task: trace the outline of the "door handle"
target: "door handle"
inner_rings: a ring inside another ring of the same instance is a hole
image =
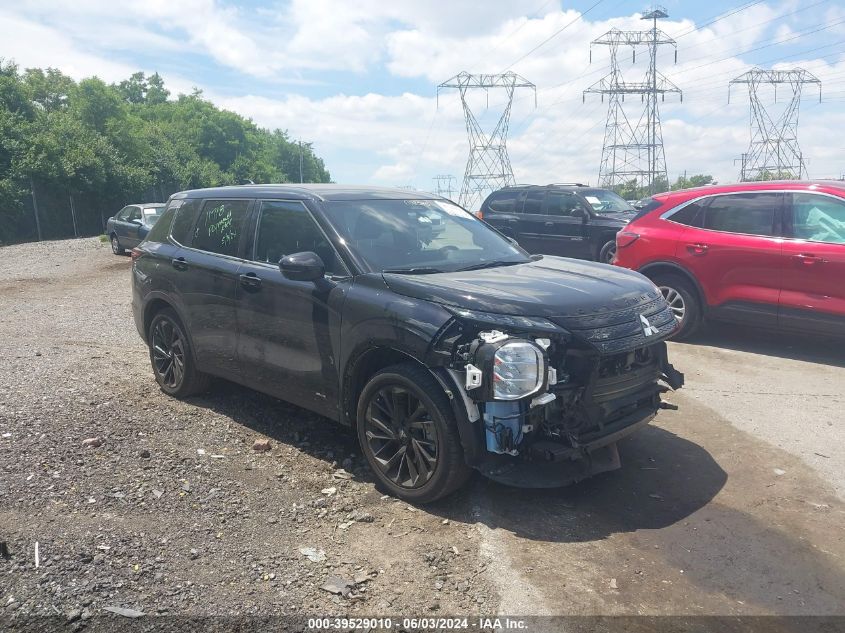
[[[247,273],[245,274],[241,274],[239,277],[241,285],[249,289],[260,289],[262,284],[262,280],[254,273]]]
[[[689,253],[696,256],[701,256],[706,254],[709,248],[707,244],[699,243],[686,244],[686,248]]]
[[[794,259],[799,263],[803,265],[808,266],[825,263],[827,261],[820,257],[816,256],[812,254],[803,253],[794,256]]]
[[[553,227],[555,226],[554,222],[548,221],[543,224],[547,227]]]
[[[174,268],[178,270],[185,270],[188,268],[188,264],[184,257],[179,257],[171,260],[171,263]]]

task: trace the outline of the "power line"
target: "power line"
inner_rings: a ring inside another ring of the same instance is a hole
[[[739,7],[727,13],[721,14],[713,19],[675,36],[675,40],[680,39],[696,31],[700,30],[729,17],[746,10],[756,5],[761,4],[764,0],[755,0]]]
[[[509,70],[509,69],[535,52],[540,48],[563,32],[571,26],[581,20],[581,19],[605,0],[599,0],[590,7],[554,33],[508,66],[505,70]]]

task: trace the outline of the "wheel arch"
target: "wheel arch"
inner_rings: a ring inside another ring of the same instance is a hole
[[[709,305],[703,289],[695,276],[684,267],[676,263],[670,262],[653,262],[642,267],[637,271],[651,279],[654,276],[662,274],[675,274],[683,278],[689,282],[695,291],[703,313],[706,313]]]
[[[395,347],[384,345],[377,345],[362,350],[349,360],[344,373],[341,394],[341,422],[354,428],[357,424],[357,408],[360,395],[368,380],[379,371],[393,365],[408,362],[413,363],[428,370],[424,363],[409,352],[400,350]]]
[[[156,293],[148,298],[144,305],[143,314],[143,332],[145,342],[149,342],[149,329],[152,321],[156,314],[165,309],[170,309],[175,312],[181,323],[189,342],[192,354],[196,360],[194,344],[190,330],[185,316],[175,303],[168,298],[160,294]]]
[[[431,375],[442,388],[450,403],[456,422],[466,463],[472,465],[480,460],[483,453],[483,440],[480,423],[471,422],[463,399],[456,391],[461,388],[444,368],[440,367],[431,368],[414,355],[391,346],[381,345],[364,350],[351,360],[344,378],[341,399],[342,410],[341,421],[355,429],[357,425],[357,411],[360,395],[369,379],[379,371],[396,364],[411,363],[421,368]]]

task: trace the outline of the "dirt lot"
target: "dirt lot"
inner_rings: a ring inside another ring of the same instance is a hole
[[[306,412],[222,381],[207,395],[183,403],[164,396],[153,381],[145,348],[134,329],[129,306],[129,261],[94,239],[0,248],[0,541],[6,541],[11,558],[0,558],[0,615],[62,615],[79,625],[108,606],[130,608],[149,614],[380,614],[417,615],[494,614],[836,614],[845,615],[845,458],[843,454],[844,346],[715,328],[691,344],[671,344],[671,360],[687,375],[688,387],[668,397],[681,409],[661,412],[655,424],[622,443],[623,469],[563,490],[519,491],[476,478],[466,490],[434,506],[414,508],[376,492],[349,433]],[[350,585],[344,598],[321,588],[335,575]],[[268,438],[273,448],[265,454],[252,451],[253,441]],[[95,448],[82,445],[94,436],[103,442]],[[34,565],[37,541],[41,566]]]

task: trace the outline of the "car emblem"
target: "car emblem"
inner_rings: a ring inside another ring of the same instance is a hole
[[[643,330],[644,335],[647,337],[660,333],[659,332],[658,328],[654,327],[650,322],[644,315],[640,315],[640,319]]]

